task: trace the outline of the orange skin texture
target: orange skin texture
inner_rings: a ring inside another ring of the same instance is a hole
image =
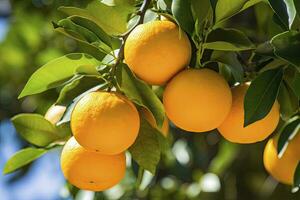
[[[113,155],[106,155],[99,153],[87,150],[78,144],[74,137],[73,137],[68,140],[63,149],[61,156],[61,168],[66,179],[73,185],[79,188],[84,190],[101,191],[105,190],[119,183],[123,178],[125,174],[126,168],[126,161],[124,153]]]
[[[53,124],[57,124],[55,123],[59,122],[63,115],[66,110],[66,107],[65,106],[57,105],[52,105],[47,111],[45,115],[45,119],[46,119],[52,123]]]
[[[155,118],[151,112],[146,109],[142,108],[142,110],[141,111],[145,118],[154,128],[158,128],[157,125]],[[166,137],[167,137],[169,130],[169,122],[167,117],[165,116],[162,126],[160,130],[162,134]]]
[[[175,125],[184,130],[194,132],[204,132],[212,130],[218,127],[225,119],[230,110],[232,101],[232,97],[230,89],[225,79],[220,75],[214,71],[209,69],[203,69],[199,70],[195,69],[189,69],[181,72],[177,75],[168,83],[163,95],[163,102],[167,116]]]
[[[294,157],[290,150],[288,149],[286,150],[281,158],[278,158],[277,149],[277,139],[273,138],[268,141],[268,142],[265,147],[263,158],[264,166],[270,175],[280,182],[285,184],[292,185],[294,173],[298,163],[298,159]]]
[[[179,30],[179,28],[175,23],[168,21],[152,21],[145,24],[139,25],[131,32],[126,41],[124,49],[124,53],[125,61],[134,73],[140,78],[146,82],[153,85],[163,85],[179,71],[184,68],[189,64],[191,57],[191,45],[187,36],[184,32]]]
[[[92,92],[84,96],[76,105],[71,116],[71,128],[74,136],[80,145],[90,150],[94,150],[104,154],[118,154],[129,148],[134,142],[137,137],[139,131],[140,123],[139,115],[137,110],[133,103],[131,102],[125,97],[117,93],[113,92],[95,91],[97,92]]]
[[[276,128],[279,122],[280,115],[279,110],[279,105],[277,101],[274,104],[271,110],[266,117],[256,122],[245,127],[243,127],[244,121],[244,97],[249,86],[249,85],[245,84],[237,86],[232,89],[233,101],[231,110],[229,114],[225,120],[222,124],[218,129],[221,135],[226,139],[232,142],[245,144],[258,142],[263,140],[267,138]]]

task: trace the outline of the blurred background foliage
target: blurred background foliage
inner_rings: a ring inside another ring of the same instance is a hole
[[[0,175],[0,198],[7,200],[27,200],[85,199],[178,199],[231,200],[240,199],[244,200],[263,199],[277,200],[288,199],[300,199],[300,193],[291,193],[291,187],[279,184],[272,178],[268,176],[263,167],[262,154],[265,142],[248,145],[238,145],[227,142],[215,132],[207,134],[190,134],[172,127],[171,130],[174,143],[172,149],[163,156],[160,166],[155,177],[146,173],[139,189],[135,192],[135,166],[128,170],[126,177],[119,185],[103,193],[96,193],[85,191],[79,191],[75,188],[67,187],[60,171],[59,162],[59,155],[60,149],[52,151],[24,169],[4,177]],[[50,60],[61,56],[67,53],[80,51],[75,41],[53,31],[52,21],[58,21],[64,15],[56,9],[62,5],[80,6],[88,1],[75,0],[28,0],[16,1],[0,0],[0,137],[0,165],[1,171],[7,159],[16,151],[28,145],[19,138],[9,120],[15,114],[25,112],[36,112],[44,114],[46,110],[57,98],[57,90],[52,90],[46,95],[42,94],[20,100],[17,97],[31,74],[43,64]],[[221,26],[236,27],[243,31],[256,43],[260,43],[281,32],[280,28],[269,18],[274,14],[268,5],[261,3],[239,14]]]

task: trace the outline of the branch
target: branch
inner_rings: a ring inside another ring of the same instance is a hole
[[[123,38],[122,39],[122,43],[118,53],[118,58],[117,56],[116,63],[112,66],[112,70],[111,72],[112,76],[112,80],[114,80],[116,68],[122,61],[124,58],[124,48],[126,40],[129,35],[138,25],[142,24],[144,20],[145,14],[151,2],[151,0],[144,0],[140,8],[137,12],[137,14],[139,17],[139,19],[135,25],[130,29],[119,37]],[[107,90],[111,90],[111,86],[110,88]]]

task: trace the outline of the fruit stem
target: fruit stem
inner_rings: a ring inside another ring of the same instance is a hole
[[[138,25],[143,23],[145,15],[146,12],[151,2],[151,0],[144,0],[140,8],[137,12],[138,17],[139,15],[139,19],[137,22],[133,27],[123,34],[121,35],[120,36],[122,40],[122,43],[120,48],[118,54],[115,64],[112,66],[111,75],[111,85],[108,89],[108,91],[111,91],[115,77],[116,69],[119,64],[123,61],[124,57],[124,48],[126,40],[129,35]]]

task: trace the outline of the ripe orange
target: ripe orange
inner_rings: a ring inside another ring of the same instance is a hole
[[[232,97],[230,89],[227,83],[223,77],[214,71],[209,69],[203,69],[199,70],[195,69],[189,69],[181,72],[177,75],[168,83],[163,95],[163,102],[167,116],[172,122],[180,128],[188,131],[197,132],[203,132],[212,130],[218,127],[223,122],[230,110],[232,101]]]
[[[157,128],[157,124],[155,119],[152,113],[146,109],[142,108],[141,113],[142,111],[142,113],[146,119],[153,127]],[[162,132],[164,136],[167,137],[169,130],[169,123],[167,117],[165,116],[161,129],[160,128],[161,134]]]
[[[126,167],[125,154],[123,153],[115,155],[106,155],[99,153],[87,150],[78,144],[74,137],[73,137],[68,140],[63,149],[61,156],[61,167],[64,175],[67,180],[72,184],[81,189],[87,190],[98,191],[102,191],[107,189],[115,185],[121,181],[125,174]]]
[[[80,145],[90,150],[95,150],[104,154],[117,154],[124,151],[134,143],[139,131],[140,121],[138,112],[134,104],[125,97],[117,93],[113,92],[95,91],[97,92],[92,92],[84,96],[76,105],[71,116],[71,128],[74,136]]]
[[[282,183],[292,185],[294,173],[298,163],[298,159],[296,159],[291,153],[290,155],[290,151],[286,151],[281,158],[278,158],[277,149],[277,139],[273,138],[271,139],[270,139],[265,147],[263,158],[265,168],[268,172],[271,175],[277,180]]]
[[[47,111],[45,115],[45,119],[46,119],[52,123],[53,124],[57,124],[55,123],[59,122],[63,115],[66,109],[66,107],[65,106],[57,105],[52,105]]]
[[[266,138],[275,130],[278,124],[280,115],[279,112],[279,105],[277,101],[274,104],[271,110],[268,115],[264,118],[256,122],[245,127],[243,127],[244,121],[244,97],[249,86],[250,85],[245,84],[234,87],[232,90],[233,97],[233,101],[231,110],[229,114],[225,120],[218,128],[219,131],[224,138],[232,142],[239,143],[252,143],[264,140]]]
[[[126,41],[124,51],[125,62],[126,62],[134,73],[140,78],[150,84],[157,85],[161,85],[165,83],[179,71],[189,64],[191,57],[191,45],[187,36],[184,32],[180,30],[178,26],[172,22],[168,21],[152,21],[147,23],[139,25],[131,32]]]

